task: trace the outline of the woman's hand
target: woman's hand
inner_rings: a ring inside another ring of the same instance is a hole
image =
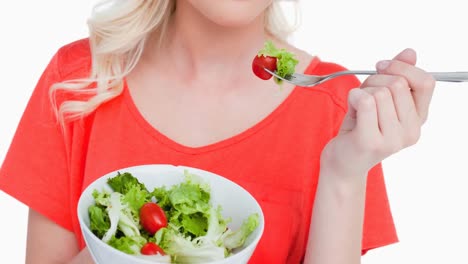
[[[410,49],[405,49],[392,60],[379,62],[377,66],[378,74],[371,76],[365,80],[360,89],[354,89],[350,91],[348,99],[348,111],[337,136],[329,142],[322,154],[322,169],[329,169],[335,172],[334,175],[367,175],[367,171],[382,160],[400,150],[416,143],[420,136],[421,127],[427,118],[429,106],[435,85],[435,81],[431,75],[414,66],[416,62],[416,53]]]
[[[390,61],[382,61],[377,64],[378,74],[369,77],[362,85],[361,89],[353,89],[348,96],[348,110],[337,136],[328,143],[322,153],[321,162],[320,179],[317,187],[307,249],[304,263],[325,263],[330,264],[347,263],[360,264],[365,204],[367,175],[369,170],[384,159],[404,148],[414,144],[418,141],[421,127],[427,118],[429,105],[435,84],[434,79],[422,70],[415,67],[416,53],[409,49],[402,52]]]

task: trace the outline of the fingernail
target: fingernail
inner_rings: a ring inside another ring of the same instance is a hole
[[[385,60],[378,62],[376,66],[378,70],[384,70],[390,65],[390,61],[386,60]]]

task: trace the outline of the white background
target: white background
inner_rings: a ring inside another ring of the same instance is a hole
[[[400,243],[369,252],[363,259],[363,263],[468,263],[468,174],[467,170],[468,128],[468,83],[458,84],[438,83],[433,100],[430,118],[424,128],[422,138],[416,146],[401,152],[384,162],[388,192],[399,236]],[[464,0],[427,1],[325,0],[305,0],[301,2],[303,18],[302,27],[292,39],[293,43],[324,60],[334,61],[353,69],[372,69],[377,60],[390,58],[404,48],[411,47],[419,51],[419,66],[431,71],[468,71],[468,14],[462,6]],[[68,1],[42,0],[38,1],[0,1],[0,75],[1,79],[0,98],[0,162],[4,158],[19,119],[35,84],[44,68],[55,51],[65,43],[87,36],[86,19],[95,0]],[[0,191],[0,263],[24,263],[27,208],[12,198]]]

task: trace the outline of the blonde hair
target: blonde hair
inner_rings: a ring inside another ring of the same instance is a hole
[[[76,120],[92,112],[103,103],[116,97],[122,93],[124,86],[123,79],[129,74],[139,61],[150,32],[157,32],[159,36],[159,41],[162,42],[166,31],[168,22],[175,8],[175,0],[105,0],[96,5],[88,22],[90,35],[89,39],[92,59],[91,72],[89,78],[69,80],[51,85],[50,94],[57,116],[62,125],[67,121]],[[271,5],[267,8],[265,18],[265,28],[268,33],[281,40],[285,39],[296,28],[290,25],[284,15],[278,2],[274,0]],[[55,93],[60,90],[88,96],[88,100],[71,100],[65,101],[58,105],[55,99]]]

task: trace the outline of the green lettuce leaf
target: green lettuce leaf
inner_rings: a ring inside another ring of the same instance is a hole
[[[93,205],[88,208],[89,217],[90,221],[90,228],[93,233],[101,239],[110,227],[110,221],[108,216],[103,207],[95,205]]]
[[[165,211],[169,211],[172,207],[171,200],[170,202],[169,196],[169,192],[164,185],[163,187],[159,187],[155,188],[151,194],[153,196],[154,196],[159,206]]]
[[[169,198],[174,208],[184,214],[193,214],[199,212],[204,213],[208,211],[210,207],[209,201],[210,199],[210,193],[202,189],[199,185],[188,182],[183,182],[173,188],[169,194]]]
[[[139,211],[142,206],[147,202],[151,202],[151,197],[152,195],[145,189],[147,188],[142,189],[140,185],[132,185],[127,192],[122,198],[122,202],[126,203],[131,211],[132,214],[134,218],[139,218]]]
[[[110,224],[109,228],[101,238],[106,243],[120,231],[123,234],[128,237],[140,236],[139,227],[139,217],[134,215],[133,215],[132,211],[127,203],[123,202],[123,195],[117,192],[114,192],[109,195],[106,195],[107,199],[99,198],[103,195],[97,195],[100,204],[105,206],[105,211],[108,216]],[[98,203],[98,200],[95,201]]]
[[[125,236],[117,238],[114,235],[108,242],[109,245],[125,253],[134,255],[135,254],[139,254],[141,248],[147,241],[143,238],[139,236],[131,237],[127,237]]]
[[[207,219],[205,215],[205,214],[200,213],[196,213],[194,214],[188,214],[190,215],[185,214],[180,217],[182,218],[180,222],[180,223],[184,230],[184,231],[189,233],[196,237],[205,235],[207,233],[208,225]]]
[[[159,230],[156,234],[158,244],[161,246],[166,253],[171,255],[173,259],[176,263],[204,263],[212,261],[224,259],[226,255],[225,252],[225,248],[212,243],[201,243],[196,239],[192,239],[189,237],[185,237],[180,233],[172,229],[164,228]]]
[[[110,187],[116,192],[118,192],[124,195],[134,186],[139,186],[141,190],[147,190],[144,184],[140,183],[136,177],[135,177],[130,173],[126,172],[122,174],[118,172],[117,176],[108,179],[107,182]]]
[[[250,215],[243,223],[239,229],[235,231],[228,231],[224,237],[224,246],[228,249],[233,249],[239,247],[243,245],[246,239],[257,227],[259,223],[259,215],[255,213],[255,214]]]
[[[296,65],[298,64],[298,60],[296,59],[294,54],[284,49],[278,49],[270,40],[265,43],[264,48],[259,51],[258,56],[269,56],[277,58],[277,67],[276,74],[284,78],[294,73]],[[282,84],[282,79],[275,78],[275,80],[278,84]]]
[[[153,190],[151,195],[155,197],[158,204],[165,212],[168,219],[168,224],[170,228],[182,233],[185,236],[195,237],[205,235],[207,230],[208,222],[208,213],[210,209],[210,186],[198,176],[189,173],[186,171],[184,172],[185,178],[181,184],[174,185],[169,188],[164,187],[158,187]]]
[[[95,203],[104,207],[106,207],[110,205],[110,197],[111,193],[107,192],[109,191],[104,190],[101,192],[97,191],[99,190],[94,190],[92,194],[93,198],[95,199]]]

